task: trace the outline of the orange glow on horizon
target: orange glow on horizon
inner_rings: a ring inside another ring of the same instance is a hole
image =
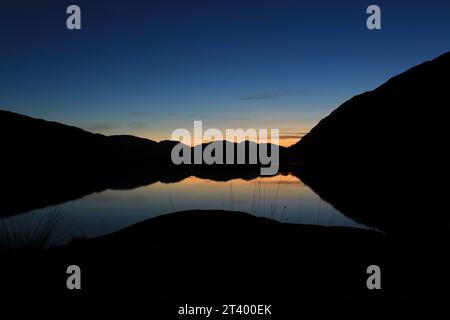
[[[299,142],[304,135],[310,131],[310,127],[303,127],[302,129],[292,128],[279,129],[279,138],[277,144],[283,147],[289,147]],[[143,131],[139,131],[130,133],[130,134],[147,139],[154,141],[159,142],[167,140],[171,140],[170,135],[166,132],[155,132],[151,133]],[[269,135],[266,139],[259,137],[238,136],[234,137],[235,142],[252,141],[258,143],[271,142],[270,133],[269,129]],[[215,140],[204,140],[195,139],[196,137],[192,134],[191,138],[191,142],[186,144],[192,147],[199,145],[203,143],[208,143]],[[232,142],[232,140],[228,139],[224,134],[223,140]]]
[[[279,145],[283,147],[289,147],[295,144],[301,140],[301,138],[283,138],[281,135],[278,145]],[[150,137],[145,135],[141,135],[140,137],[151,140],[159,142],[167,140],[171,140],[164,137],[158,136],[154,136]],[[195,142],[189,145],[192,147],[205,143],[211,142],[212,141],[208,141],[202,140],[204,141],[193,141]],[[258,142],[253,139],[246,139],[254,142]],[[230,140],[225,140],[228,141]]]

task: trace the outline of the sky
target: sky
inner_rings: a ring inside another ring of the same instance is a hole
[[[159,141],[170,138],[173,129],[186,128],[192,131],[194,120],[203,120],[203,128],[256,128],[280,128],[283,145],[293,144],[319,121],[342,103],[353,96],[375,88],[391,77],[413,66],[450,50],[450,1],[322,1],[266,1],[262,0],[156,1],[119,0],[111,1],[49,0],[33,1],[16,0],[0,2],[0,109],[7,110],[72,125],[103,134],[131,134]],[[66,7],[76,3],[81,9],[81,30],[68,30],[66,26]],[[381,8],[381,30],[370,30],[366,28],[367,6],[375,4]]]

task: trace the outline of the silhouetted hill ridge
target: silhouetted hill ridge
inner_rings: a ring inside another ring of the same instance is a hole
[[[450,72],[450,52],[435,59],[416,66],[401,74],[392,78],[374,90],[356,96],[347,101],[322,120],[291,149],[299,160],[316,165],[320,163],[330,165],[335,162],[342,165],[366,162],[366,163],[416,161],[421,157],[423,161],[434,155],[441,155],[443,150],[444,134],[446,114],[446,106],[449,99],[448,91],[450,87],[448,76]]]

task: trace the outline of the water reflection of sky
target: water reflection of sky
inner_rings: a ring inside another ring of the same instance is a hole
[[[366,227],[353,221],[342,214],[329,204],[320,199],[310,188],[302,183],[297,177],[290,175],[279,175],[272,177],[261,177],[251,180],[236,179],[225,182],[220,182],[192,177],[176,183],[156,183],[146,186],[130,190],[109,190],[99,193],[92,194],[83,198],[60,205],[37,210],[7,219],[18,219],[26,224],[27,219],[36,221],[56,211],[60,212],[60,219],[59,228],[63,234],[68,234],[72,237],[91,237],[112,232],[146,219],[170,212],[193,209],[218,209],[243,211],[289,223],[315,224],[329,226],[341,226]]]

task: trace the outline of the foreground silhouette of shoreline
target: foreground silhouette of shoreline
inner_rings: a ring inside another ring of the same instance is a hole
[[[42,252],[3,252],[0,276],[1,284],[0,295],[12,297],[84,298],[149,298],[158,300],[198,301],[206,298],[216,302],[226,299],[256,299],[273,301],[286,299],[345,298],[371,299],[388,298],[448,298],[449,266],[445,253],[447,235],[437,235],[424,241],[389,236],[379,232],[345,227],[329,227],[280,223],[266,218],[257,217],[241,212],[205,210],[196,210],[173,213],[152,218],[108,235],[96,238],[74,240],[67,245]],[[75,263],[82,269],[82,290],[69,291],[66,287],[66,267]],[[383,290],[368,290],[366,284],[367,277],[366,268],[374,263],[382,269],[381,283]]]

